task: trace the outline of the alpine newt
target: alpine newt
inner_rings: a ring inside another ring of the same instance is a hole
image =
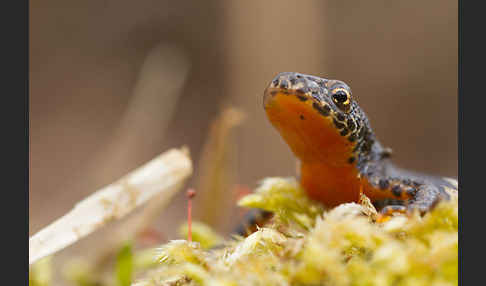
[[[333,207],[345,202],[358,202],[362,191],[383,215],[395,213],[410,213],[415,210],[423,214],[432,208],[441,200],[450,198],[449,190],[457,191],[457,185],[444,178],[425,175],[399,168],[390,161],[391,150],[383,147],[377,139],[366,115],[353,97],[350,87],[342,81],[328,79],[292,72],[285,72],[277,75],[264,91],[263,104],[268,119],[278,131],[300,162],[300,182],[310,198],[321,202],[328,207]],[[253,212],[249,216],[269,217],[267,213],[264,215]],[[252,217],[251,222],[255,223],[256,219]]]

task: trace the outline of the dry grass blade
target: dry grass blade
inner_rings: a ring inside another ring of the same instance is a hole
[[[96,230],[112,220],[121,218],[154,196],[159,194],[169,200],[177,191],[192,172],[192,165],[187,148],[172,149],[162,154],[113,183],[99,190],[75,205],[72,210],[31,237],[29,241],[29,265],[43,257],[54,253]]]
[[[239,108],[228,107],[223,109],[216,119],[212,122],[209,134],[203,148],[202,155],[198,168],[199,172],[196,183],[196,189],[198,192],[197,204],[196,217],[211,225],[222,225],[221,212],[229,211],[233,206],[233,199],[229,190],[234,183],[236,171],[234,165],[236,150],[234,149],[236,144],[232,139],[231,134],[234,129],[244,121],[246,115]],[[214,207],[214,201],[218,202],[218,208]]]

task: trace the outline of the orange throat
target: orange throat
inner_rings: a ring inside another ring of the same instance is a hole
[[[311,198],[319,201],[328,206],[334,206],[346,202],[358,201],[361,181],[358,177],[358,171],[356,167],[356,162],[350,162],[350,158],[354,155],[352,151],[356,143],[352,143],[339,134],[339,130],[333,124],[332,117],[321,114],[313,105],[316,101],[312,99],[302,100],[293,94],[288,94],[277,92],[265,104],[265,110],[270,121],[279,132],[294,154],[301,160],[301,184]]]

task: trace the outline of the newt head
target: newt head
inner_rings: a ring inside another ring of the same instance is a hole
[[[277,75],[271,82],[264,92],[264,108],[271,123],[278,130],[293,152],[302,162],[310,163],[314,161],[337,167],[357,163],[359,153],[363,154],[361,148],[370,147],[372,143],[366,144],[369,127],[366,117],[352,97],[351,89],[342,81],[325,79],[313,76],[291,72],[285,72]]]

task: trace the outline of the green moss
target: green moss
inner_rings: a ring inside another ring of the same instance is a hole
[[[159,248],[156,256],[156,260],[162,263],[171,264],[191,263],[192,264],[202,265],[205,264],[204,253],[199,244],[195,242],[189,242],[185,240],[173,240]]]
[[[268,178],[254,192],[240,200],[240,206],[259,208],[275,212],[276,217],[273,221],[246,238],[223,240],[208,227],[197,223],[193,224],[193,237],[195,241],[175,240],[161,246],[155,256],[158,265],[155,269],[144,274],[135,285],[338,285],[458,285],[458,223],[457,200],[442,202],[425,216],[397,216],[383,223],[375,223],[368,215],[372,212],[366,204],[362,205],[353,203],[343,204],[328,211],[317,203],[309,200],[295,179],[281,178]],[[182,235],[186,237],[187,229],[182,226]]]
[[[292,221],[307,229],[311,228],[316,217],[324,211],[322,205],[309,199],[305,192],[299,184],[294,178],[283,178],[276,177],[264,179],[259,187],[255,191],[255,192],[244,197],[238,202],[239,206],[251,208],[257,208],[272,212],[276,215],[278,219],[286,223]]]
[[[196,284],[205,285],[217,277],[233,285],[457,285],[458,264],[457,243],[457,200],[443,202],[423,217],[417,215],[410,217],[399,216],[381,224],[375,223],[367,214],[371,212],[364,206],[352,203],[342,205],[326,212],[319,204],[308,199],[302,189],[294,179],[282,178],[268,178],[253,193],[240,200],[239,206],[259,208],[274,212],[277,218],[268,226],[239,241],[232,241],[225,248],[198,253],[197,260],[189,256],[184,263],[200,265],[200,261],[205,261],[204,273],[211,278],[197,277]],[[181,278],[191,276],[180,269]],[[167,269],[171,265],[167,263],[160,267]],[[282,226],[286,226],[286,231],[280,233]]]

